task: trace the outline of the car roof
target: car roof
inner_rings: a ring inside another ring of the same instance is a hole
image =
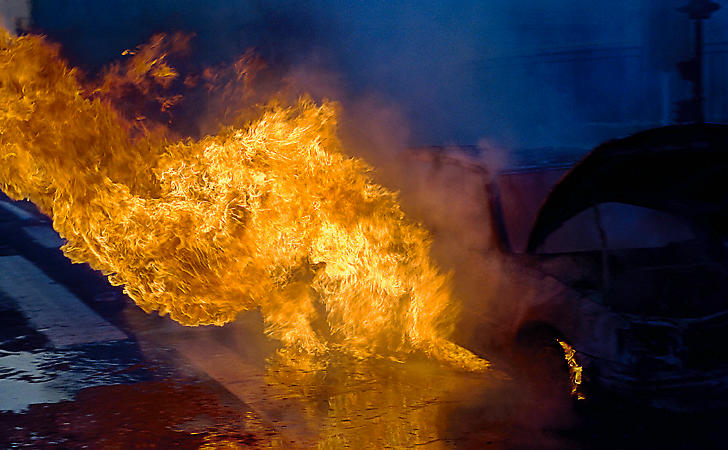
[[[581,212],[595,205],[610,202],[630,204],[668,212],[719,233],[725,232],[728,228],[728,146],[728,124],[691,124],[670,126],[643,131],[625,138],[608,141],[595,148],[580,161],[553,187],[541,206],[529,236],[527,251],[534,252],[556,230],[566,221]]]

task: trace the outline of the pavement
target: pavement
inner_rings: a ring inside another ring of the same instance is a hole
[[[53,230],[48,219],[27,202],[13,202],[0,194],[0,448],[555,448],[711,448],[713,442],[723,442],[722,424],[728,412],[673,418],[669,415],[645,416],[628,406],[614,405],[593,412],[570,401],[568,379],[535,364],[525,377],[516,372],[511,379],[454,372],[432,361],[419,360],[402,363],[385,360],[355,361],[339,355],[321,359],[288,354],[263,333],[262,317],[254,311],[223,327],[183,327],[165,317],[144,313],[117,287],[111,287],[104,276],[83,264],[72,264],[58,249],[64,242]]]

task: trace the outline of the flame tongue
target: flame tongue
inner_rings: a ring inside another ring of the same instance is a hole
[[[109,275],[112,284],[123,284],[127,293],[145,311],[158,311],[185,325],[224,324],[244,310],[260,307],[270,334],[287,345],[316,353],[334,345],[361,356],[420,350],[471,370],[484,368],[488,363],[446,340],[455,322],[455,311],[447,280],[430,261],[428,235],[421,227],[406,220],[393,193],[372,182],[362,161],[345,156],[336,137],[336,105],[303,99],[291,107],[272,105],[244,128],[232,128],[200,140],[169,144],[149,134],[133,137],[128,123],[105,101],[87,99],[74,71],[61,62],[57,50],[33,36],[14,38],[4,34],[0,43],[0,187],[13,198],[29,198],[53,219],[54,226],[68,242],[63,252],[75,262],[85,262]]]

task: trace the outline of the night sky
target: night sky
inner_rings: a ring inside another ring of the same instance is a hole
[[[62,43],[67,58],[91,72],[159,32],[183,31],[196,33],[195,55],[201,63],[212,64],[230,59],[252,46],[272,64],[290,68],[312,66],[335,73],[349,95],[378,95],[401,110],[411,129],[410,145],[477,144],[482,138],[516,150],[549,147],[589,148],[606,139],[621,136],[640,129],[667,124],[673,120],[673,101],[690,96],[690,87],[673,69],[675,62],[690,55],[690,22],[674,10],[688,0],[617,0],[606,2],[565,0],[514,2],[510,0],[470,1],[309,1],[279,0],[269,1],[111,0],[102,2],[35,0],[32,9],[33,28]],[[711,121],[728,121],[728,12],[724,7],[706,24],[707,118]]]

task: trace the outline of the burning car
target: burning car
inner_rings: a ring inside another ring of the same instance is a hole
[[[541,280],[544,287],[540,295],[521,297],[516,320],[510,323],[513,338],[521,342],[561,343],[567,354],[575,383],[580,383],[581,365],[587,389],[620,393],[652,405],[680,409],[704,408],[711,401],[719,400],[728,383],[728,352],[724,345],[728,336],[728,267],[726,231],[728,224],[728,125],[692,124],[653,129],[601,144],[562,176],[541,204],[527,238],[517,236],[512,225],[524,219],[514,212],[513,177],[527,175],[514,173],[499,181],[500,205],[490,205],[503,225],[499,237],[503,247],[515,248],[514,257]]]

